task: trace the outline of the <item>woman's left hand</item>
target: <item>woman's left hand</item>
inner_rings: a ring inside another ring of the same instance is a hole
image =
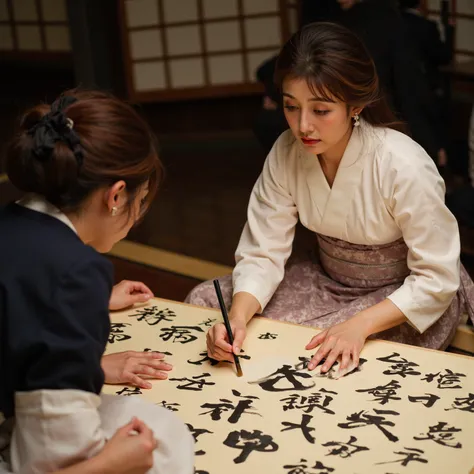
[[[321,369],[321,372],[327,372],[338,358],[341,357],[341,370],[347,368],[352,359],[355,368],[359,363],[359,355],[363,347],[368,336],[359,321],[351,319],[325,330],[313,337],[306,347],[307,351],[320,346],[308,365],[308,370],[313,370],[320,362],[324,358],[326,359]]]
[[[114,286],[109,303],[109,310],[120,310],[131,306],[136,303],[144,303],[154,296],[151,290],[142,282],[124,280]]]
[[[145,352],[127,351],[123,352],[110,354],[102,357],[101,365],[105,375],[105,383],[112,384],[130,384],[138,387],[147,389],[152,387],[151,383],[141,377],[143,376],[155,379],[166,379],[167,375],[164,371],[168,371],[172,370],[172,366],[164,361],[164,354],[157,352]]]

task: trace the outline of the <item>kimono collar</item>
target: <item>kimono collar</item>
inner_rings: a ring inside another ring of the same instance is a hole
[[[59,220],[69,227],[77,234],[77,231],[72,223],[68,217],[61,211],[55,206],[48,201],[40,195],[34,193],[30,193],[18,201],[17,200],[17,204],[24,207],[50,216],[55,218]]]

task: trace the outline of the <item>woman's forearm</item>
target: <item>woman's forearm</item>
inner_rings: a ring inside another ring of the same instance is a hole
[[[234,295],[230,312],[229,317],[232,320],[237,320],[242,321],[246,324],[250,321],[255,314],[260,311],[260,304],[256,298],[252,294],[245,292],[239,292]]]
[[[385,300],[367,309],[362,311],[353,317],[364,329],[366,337],[402,324],[408,320],[404,314],[400,310],[391,300],[385,298]]]
[[[108,467],[100,452],[98,455],[74,465],[54,472],[53,474],[112,474],[108,469]]]

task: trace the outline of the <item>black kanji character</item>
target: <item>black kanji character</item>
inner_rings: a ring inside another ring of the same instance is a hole
[[[318,472],[314,474],[329,474],[333,472],[334,472],[335,469],[330,467],[324,466],[320,461],[316,461],[316,462],[312,469],[314,469]]]
[[[195,428],[190,424],[186,423],[186,425],[190,431],[193,436],[195,442],[197,442],[199,437],[200,436],[204,434],[212,434],[214,433],[206,429],[203,429]]]
[[[237,390],[232,390],[233,395],[239,397],[244,398],[236,403],[226,399],[220,399],[221,403],[217,403],[213,404],[209,403],[202,404],[200,408],[211,409],[208,411],[199,414],[202,415],[211,414],[211,419],[215,421],[221,419],[221,414],[228,411],[233,410],[233,411],[227,421],[234,424],[238,422],[243,414],[249,414],[261,416],[260,414],[250,411],[253,401],[260,398],[253,396],[242,396]]]
[[[145,352],[151,352],[158,353],[169,356],[172,356],[173,354],[169,352],[163,351],[152,350],[151,348],[146,348],[142,351]]]
[[[447,411],[455,409],[469,412],[474,413],[474,394],[469,392],[468,397],[462,398],[456,398],[452,405],[451,409],[450,407],[444,410]]]
[[[453,427],[449,427],[446,422],[438,422],[438,425],[430,426],[428,433],[424,435],[426,437],[414,437],[415,440],[433,440],[434,442],[443,446],[459,449],[462,447],[462,443],[450,444],[449,441],[454,441],[453,433],[462,431],[461,429]]]
[[[409,463],[414,461],[424,463],[425,465],[429,461],[421,457],[422,454],[424,454],[424,451],[414,448],[405,448],[404,449],[409,452],[401,451],[393,453],[398,454],[405,457],[403,458],[392,461],[383,462],[375,463],[379,465],[394,463],[401,463],[402,466],[406,467]]]
[[[172,343],[178,342],[182,344],[188,343],[197,340],[197,336],[192,333],[192,331],[204,332],[202,328],[198,326],[172,326],[168,328],[162,328],[159,330],[163,333],[158,336],[165,341],[167,341],[173,338]]]
[[[420,375],[421,373],[414,370],[414,367],[419,367],[419,365],[404,358],[401,358],[399,353],[394,352],[389,356],[377,358],[377,360],[388,363],[392,364],[390,368],[382,373],[389,375],[399,375],[404,378],[408,375]]]
[[[288,473],[286,474],[311,474],[310,472],[306,470],[309,466],[306,464],[300,464],[296,465],[284,465],[283,468],[285,469],[289,469]],[[301,458],[300,463],[306,463],[307,461],[306,459],[302,459]]]
[[[195,361],[190,360],[186,361],[190,364],[195,365],[202,365],[206,362],[209,361],[211,365],[211,366],[215,366],[220,362],[216,360],[209,357],[207,351],[203,351],[198,355],[202,357],[203,358]]]
[[[214,433],[206,429],[201,429],[195,428],[190,424],[186,423],[186,425],[191,432],[193,436],[195,443],[197,443],[199,437],[203,434],[212,434]],[[203,450],[199,450],[195,452],[195,456],[205,455],[207,453]]]
[[[363,410],[359,412],[354,413],[346,418],[349,423],[338,423],[338,426],[342,428],[349,429],[372,425],[376,426],[390,441],[394,442],[398,441],[398,437],[389,432],[384,426],[395,426],[395,424],[391,421],[386,420],[382,415],[399,415],[399,413],[391,410],[382,410],[374,409],[375,415],[370,414]]]
[[[396,390],[400,389],[401,387],[400,383],[396,380],[392,380],[385,385],[367,389],[359,389],[355,392],[366,392],[374,396],[374,400],[372,401],[380,402],[381,405],[385,405],[392,400],[401,400],[401,398],[396,396],[397,394]]]
[[[214,319],[208,318],[208,319],[198,324],[208,327],[211,327],[214,322],[216,322],[216,319]]]
[[[302,356],[298,357],[298,358],[300,362],[295,365],[295,369],[299,370],[306,369],[307,369],[309,363],[311,359],[310,357]]]
[[[171,411],[179,411],[177,407],[182,406],[178,403],[169,403],[165,401],[162,401],[161,404],[156,404]]]
[[[314,408],[318,408],[329,414],[336,414],[327,407],[334,398],[328,395],[328,393],[337,395],[337,392],[329,391],[321,388],[319,392],[320,393],[314,392],[308,396],[304,396],[296,394],[293,394],[288,397],[279,400],[287,403],[282,407],[284,411],[295,409],[301,409],[307,413],[311,413]]]
[[[194,376],[191,378],[171,378],[168,380],[172,381],[187,382],[186,384],[178,385],[177,388],[183,390],[202,391],[205,385],[215,385],[215,383],[203,380],[211,375],[208,373],[204,373],[201,375]]]
[[[444,373],[439,372],[435,374],[425,374],[425,378],[421,379],[426,381],[429,383],[433,381],[438,376],[437,382],[438,384],[437,388],[442,389],[458,389],[463,387],[460,385],[455,385],[460,383],[460,377],[466,377],[466,375],[461,373],[455,373],[449,369],[445,369]]]
[[[329,447],[333,448],[326,456],[332,455],[336,455],[342,458],[347,458],[360,451],[365,451],[370,449],[363,446],[358,446],[354,444],[357,440],[357,438],[351,435],[349,442],[347,443],[331,441],[322,445],[325,447]]]
[[[142,393],[141,389],[138,387],[131,388],[127,387],[125,387],[121,390],[116,392],[117,395],[131,396],[132,395],[141,395]]]
[[[429,408],[433,406],[436,401],[441,397],[438,396],[433,394],[425,393],[425,395],[423,396],[408,396],[409,401],[413,403],[421,402],[425,406]]]
[[[258,339],[267,340],[273,340],[277,338],[278,336],[278,334],[267,332],[268,333],[263,333],[258,336]]]
[[[297,378],[312,378],[311,374],[297,371],[294,367],[285,364],[273,373],[266,377],[250,383],[256,383],[264,390],[272,392],[280,392],[294,390],[306,390],[315,386],[314,382],[307,386],[301,383]],[[281,381],[287,382],[292,386],[277,387],[275,386]]]
[[[149,325],[155,325],[162,321],[172,321],[176,316],[175,312],[167,308],[163,310],[158,310],[157,306],[153,306],[137,309],[135,314],[130,314],[129,317],[137,317],[137,321],[145,321]]]
[[[281,432],[297,429],[301,429],[304,436],[309,443],[314,444],[316,439],[310,433],[316,429],[307,425],[312,420],[313,416],[306,414],[302,414],[302,420],[301,424],[294,423],[290,422],[282,422],[282,425],[287,427],[281,430]]]
[[[278,444],[274,442],[272,436],[264,434],[258,430],[251,432],[244,430],[240,431],[234,431],[229,433],[223,444],[229,447],[242,450],[239,456],[234,459],[234,463],[241,463],[245,461],[251,453],[252,451],[263,452],[276,452],[279,448]]]
[[[109,336],[108,341],[111,345],[115,342],[119,342],[131,339],[131,336],[128,335],[124,333],[123,329],[127,326],[131,326],[131,324],[127,323],[111,323],[111,327]]]

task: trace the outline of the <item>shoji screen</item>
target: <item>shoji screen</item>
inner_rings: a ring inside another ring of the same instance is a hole
[[[259,91],[260,87],[255,81],[255,70],[265,60],[277,53],[282,44],[297,24],[296,1],[268,0],[122,0],[121,18],[129,94],[135,100],[148,101],[249,93]]]
[[[0,55],[4,54],[24,56],[39,55],[52,55],[60,53],[68,53],[70,49],[69,31],[65,0],[0,0]]]

